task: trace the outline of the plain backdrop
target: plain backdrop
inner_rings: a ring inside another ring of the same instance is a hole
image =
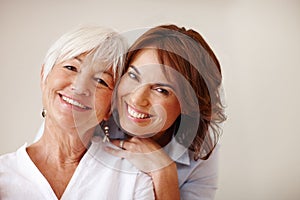
[[[216,200],[295,200],[300,199],[300,158],[298,118],[300,97],[299,82],[298,76],[300,72],[300,1],[292,0],[257,1],[219,0],[187,0],[183,1],[159,0],[146,1],[140,0],[114,1],[80,0],[19,0],[0,0],[0,103],[1,107],[0,118],[0,154],[14,151],[26,142],[31,143],[42,121],[41,112],[42,107],[39,83],[40,77],[40,69],[45,54],[50,45],[63,33],[80,24],[94,24],[108,26],[124,32],[139,28],[148,27],[168,23],[172,23],[199,31],[208,42],[221,62],[223,70],[228,120],[225,124],[221,141],[219,190],[218,188]]]

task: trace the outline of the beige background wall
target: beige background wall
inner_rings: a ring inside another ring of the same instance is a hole
[[[220,179],[217,200],[267,200],[295,200],[300,198],[300,158],[298,118],[300,97],[298,74],[300,73],[300,1],[286,0],[263,1],[211,0],[162,1],[158,0],[147,1],[137,0],[118,1],[74,0],[41,0],[0,0],[0,103],[1,107],[0,118],[0,154],[13,151],[26,142],[31,143],[42,121],[40,113],[42,108],[39,84],[39,71],[44,56],[48,48],[62,33],[79,24],[96,24],[113,27],[121,31],[129,31],[133,29],[152,26],[164,23],[172,23],[196,29],[203,34],[216,53],[223,67],[228,119],[224,127],[224,134],[221,140]]]

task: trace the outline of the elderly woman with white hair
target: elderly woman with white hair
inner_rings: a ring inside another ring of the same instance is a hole
[[[43,111],[45,122],[44,130],[41,138],[30,146],[26,144],[13,153],[5,154],[0,157],[0,200],[11,199],[154,199],[151,178],[138,170],[126,160],[112,156],[103,151],[103,146],[111,145],[92,135],[101,121],[108,119],[110,111],[111,98],[115,82],[123,66],[123,56],[127,49],[126,43],[122,37],[111,29],[93,26],[88,26],[75,29],[62,36],[48,51],[41,72],[41,80]]]

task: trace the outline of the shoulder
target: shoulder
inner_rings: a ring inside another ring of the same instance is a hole
[[[142,172],[139,172],[137,178],[135,186],[136,184],[136,186],[134,194],[134,199],[145,199],[149,200],[151,199],[155,199],[153,185],[152,180],[150,176]]]
[[[10,169],[14,166],[16,165],[17,161],[17,152],[14,152],[10,153],[4,154],[0,156],[0,170],[1,172],[7,170],[5,169]]]
[[[202,174],[205,172],[214,172],[216,171],[218,166],[218,162],[219,156],[218,157],[219,151],[219,145],[217,145],[215,149],[214,149],[212,153],[209,157],[209,158],[205,160],[199,159],[195,161],[193,158],[194,154],[194,152],[190,151],[189,152],[190,163],[189,168],[194,171],[197,171],[201,170]]]
[[[21,161],[22,163],[24,159],[24,158],[27,153],[26,154],[26,149],[27,143],[26,143],[20,147],[17,151],[9,153],[4,154],[0,156],[0,169],[1,171],[6,170],[17,170],[17,168]]]
[[[196,161],[193,158],[193,152],[191,151],[188,152],[189,156],[190,163],[188,164],[177,163],[178,175],[180,183],[182,184],[186,182],[192,182],[190,181],[209,179],[215,182],[216,182],[218,173],[218,162],[219,146],[218,144],[210,156],[207,160],[202,160],[200,159]]]
[[[217,145],[213,152],[207,160],[202,160],[200,159],[196,161],[193,158],[193,152],[189,152],[190,161],[190,165],[178,164],[177,162],[178,177],[180,188],[181,198],[184,199],[214,199],[215,194],[217,189],[218,181],[218,159],[219,145]]]

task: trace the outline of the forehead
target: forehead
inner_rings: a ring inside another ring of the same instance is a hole
[[[144,50],[140,50],[135,57],[131,62],[131,64],[133,64],[137,67],[142,65],[155,64],[160,64],[158,57],[157,51],[154,49],[142,49]]]
[[[101,72],[108,72],[112,73],[112,69],[110,65],[109,65],[105,62],[99,59],[95,59],[94,55],[92,54],[87,53],[83,53],[79,55],[72,58],[68,59],[62,62],[75,62],[80,66],[81,70],[88,71],[96,73]]]
[[[146,83],[159,83],[171,85],[174,89],[179,87],[178,83],[181,82],[181,78],[180,73],[167,64],[161,64],[160,60],[159,60],[157,51],[154,49],[144,49],[146,50],[141,50],[135,57],[130,64],[130,67],[137,71],[138,74],[141,80],[141,82]]]
[[[164,72],[164,67],[159,61],[157,53],[155,49],[144,49],[146,50],[141,50],[135,57],[130,64],[130,67],[137,71],[138,74],[145,80],[153,81],[157,80],[166,80],[166,76]]]

